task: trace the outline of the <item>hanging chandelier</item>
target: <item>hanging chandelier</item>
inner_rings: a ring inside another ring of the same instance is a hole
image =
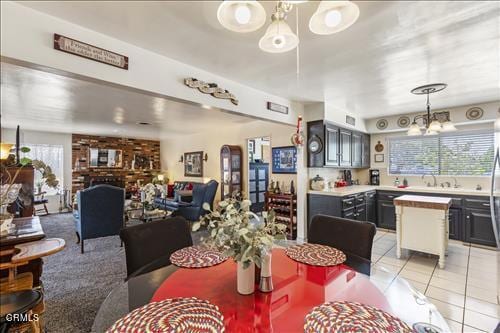
[[[359,9],[357,5],[350,1],[332,1],[324,0],[320,2],[316,11],[311,17],[309,21],[309,27],[312,32],[316,34],[325,35],[336,33],[346,29],[350,26],[355,23],[359,16]],[[245,1],[225,0],[220,5],[217,12],[217,17],[221,25],[229,30],[242,33],[251,32],[259,29],[265,24],[266,18],[266,13],[264,7],[256,0]],[[295,49],[299,43],[298,31],[293,32],[287,22],[287,15],[293,8],[293,6],[308,1],[283,1],[281,0],[277,2],[274,12],[271,16],[272,21],[263,37],[259,40],[259,46],[261,50],[271,53],[283,53]]]
[[[441,83],[435,83],[417,87],[411,90],[411,93],[418,95],[427,95],[427,113],[424,115],[416,115],[407,133],[410,136],[418,136],[423,134],[420,126],[416,121],[421,119],[425,128],[424,135],[436,135],[441,132],[447,132],[456,131],[456,128],[450,119],[449,111],[437,112],[431,113],[429,95],[443,90],[447,87],[447,84]]]

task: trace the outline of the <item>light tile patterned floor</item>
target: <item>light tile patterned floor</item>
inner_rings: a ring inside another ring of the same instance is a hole
[[[378,230],[374,242],[372,253],[372,260],[376,266],[382,266],[389,272],[376,269],[371,272],[375,282],[383,289],[389,288],[395,277],[399,275],[428,297],[448,322],[452,332],[493,332],[500,319],[500,253],[496,251],[472,246],[461,242],[450,241],[448,251],[445,268],[441,270],[437,264],[437,257],[421,253],[405,251],[405,255],[400,259],[396,259],[396,233]]]

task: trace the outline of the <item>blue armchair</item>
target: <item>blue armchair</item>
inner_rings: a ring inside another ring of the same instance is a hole
[[[78,192],[77,193],[77,199],[78,211],[74,211],[76,233],[79,240],[76,242],[81,244],[81,253],[84,253],[84,240],[115,235],[119,235],[120,230],[124,227],[124,211],[125,191],[121,188],[108,185],[97,185]]]
[[[218,181],[212,180],[205,184],[195,184],[193,188],[192,197],[192,201],[188,203],[180,201],[173,201],[167,200],[164,204],[166,210],[172,211],[174,216],[181,216],[190,222],[197,221],[207,212],[202,208],[204,202],[209,203],[210,207],[213,208],[213,203],[218,187]]]

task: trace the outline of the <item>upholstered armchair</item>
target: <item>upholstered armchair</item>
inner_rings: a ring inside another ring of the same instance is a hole
[[[81,253],[84,253],[84,240],[116,235],[119,235],[120,230],[124,227],[124,211],[125,191],[121,188],[108,185],[97,185],[78,192],[77,193],[77,202],[78,210],[74,212],[76,233],[78,238],[77,243],[81,243]]]
[[[192,191],[192,202],[187,203],[180,201],[166,201],[165,203],[166,209],[172,211],[174,216],[180,216],[184,217],[187,221],[198,221],[206,212],[202,207],[205,202],[209,204],[212,209],[213,205],[218,186],[218,181],[212,180],[205,184],[195,184]]]

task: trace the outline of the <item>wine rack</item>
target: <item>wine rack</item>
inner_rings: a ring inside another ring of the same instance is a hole
[[[268,211],[272,209],[276,215],[276,222],[282,223],[287,225],[286,235],[288,240],[295,240],[297,237],[297,196],[293,194],[277,194],[266,192],[265,197],[265,210]]]

